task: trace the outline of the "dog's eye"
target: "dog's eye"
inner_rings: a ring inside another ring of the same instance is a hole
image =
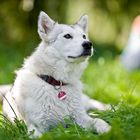
[[[69,34],[67,34],[63,36],[67,39],[72,39],[72,36]]]
[[[83,35],[83,39],[86,39],[86,35]]]

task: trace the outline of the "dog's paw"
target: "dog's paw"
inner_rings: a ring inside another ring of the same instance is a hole
[[[98,118],[95,118],[94,121],[94,127],[95,131],[99,134],[107,133],[109,130],[110,132],[111,126],[103,120]]]

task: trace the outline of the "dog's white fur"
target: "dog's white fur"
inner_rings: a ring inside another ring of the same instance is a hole
[[[63,122],[64,118],[69,116],[71,118],[78,124],[82,127],[85,128],[94,130],[100,133],[108,132],[110,130],[110,126],[103,120],[98,118],[91,118],[86,112],[87,109],[92,108],[97,108],[102,110],[107,109],[105,105],[97,101],[92,100],[88,97],[82,93],[82,84],[80,80],[83,71],[86,67],[88,62],[88,57],[81,57],[74,59],[67,56],[79,56],[83,51],[82,43],[88,40],[87,32],[88,28],[88,19],[87,15],[83,16],[75,25],[67,25],[55,23],[45,12],[41,12],[39,17],[38,24],[38,31],[39,35],[42,40],[35,52],[26,60],[22,68],[17,72],[17,76],[15,80],[14,85],[11,91],[6,94],[6,97],[13,108],[18,117],[26,122],[29,130],[35,130],[35,135],[38,136],[47,131],[52,127],[56,126],[58,122]],[[68,85],[62,86],[61,90],[65,91],[68,97],[64,100],[61,100],[57,97],[58,91],[51,85],[47,83],[37,76],[37,74],[44,74],[49,75],[53,77],[58,80],[62,81]],[[6,115],[12,120],[16,117],[6,100],[4,100],[3,105],[3,110]],[[64,34],[71,34],[73,38],[69,39],[64,38]],[[83,40],[83,33],[87,38]]]

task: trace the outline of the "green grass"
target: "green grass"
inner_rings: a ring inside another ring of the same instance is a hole
[[[126,72],[123,68],[119,62],[119,58],[118,60],[100,58],[96,60],[91,59],[90,63],[83,76],[82,80],[85,84],[84,88],[84,92],[92,98],[98,99],[103,102],[112,104],[112,110],[107,111],[103,112],[95,110],[94,112],[101,118],[105,120],[112,126],[112,130],[108,133],[103,135],[98,135],[94,133],[81,128],[74,123],[69,120],[66,120],[67,124],[68,124],[68,128],[63,128],[61,124],[60,124],[55,128],[43,135],[39,140],[54,140],[52,139],[59,140],[65,139],[82,140],[93,140],[91,139],[98,140],[140,140],[140,72],[138,71],[131,73]],[[31,48],[28,49],[28,51],[24,52],[24,48],[9,48],[4,48],[0,47],[0,57],[1,55],[0,64],[0,83],[11,83],[14,79],[14,72],[15,68],[19,68],[22,63],[24,57],[29,53]],[[28,132],[26,125],[23,121],[15,120],[15,124],[10,122],[0,113],[0,140],[27,140],[31,139],[30,136],[34,132]],[[114,106],[118,106],[116,110]],[[90,111],[91,114],[94,111]]]

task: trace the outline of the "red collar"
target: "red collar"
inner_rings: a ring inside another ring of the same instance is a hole
[[[41,79],[50,84],[54,86],[63,86],[68,84],[61,82],[63,81],[59,81],[50,76],[46,75],[38,75]]]

